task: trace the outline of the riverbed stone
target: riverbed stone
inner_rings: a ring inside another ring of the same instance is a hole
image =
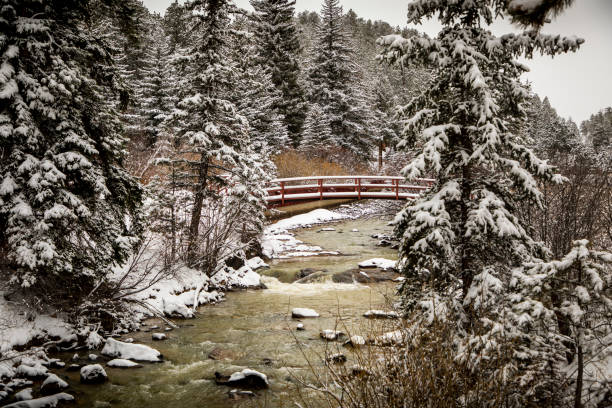
[[[327,276],[327,273],[323,271],[317,271],[315,272],[295,281],[294,283],[303,284],[321,282],[325,280]]]
[[[238,400],[252,398],[256,396],[256,394],[251,391],[247,391],[243,390],[233,389],[228,392],[228,395],[230,399],[234,400]]]
[[[83,384],[102,384],[108,380],[107,374],[103,368],[100,364],[93,364],[91,365],[87,365],[81,368],[80,373],[80,382]]]
[[[234,360],[236,356],[236,355],[232,350],[220,348],[215,348],[208,354],[208,358],[214,360]]]
[[[334,354],[326,358],[326,361],[337,364],[341,364],[346,362],[347,361],[347,357],[344,354],[340,353],[336,353],[338,354]]]
[[[400,274],[390,270],[384,270],[380,268],[368,268],[366,271],[359,268],[355,268],[347,271],[336,273],[332,275],[332,281],[336,283],[344,283],[351,284],[355,282],[364,284],[382,282],[395,280]]]
[[[315,318],[320,316],[315,310],[307,308],[293,308],[292,311],[292,318]]]
[[[215,380],[216,384],[240,388],[255,389],[264,389],[269,387],[269,383],[266,375],[257,371],[250,369],[245,369],[239,372],[236,372],[229,376],[223,375],[218,372],[215,372]]]
[[[68,383],[59,377],[55,374],[50,374],[43,382],[40,388],[41,394],[45,396],[55,394],[61,392],[65,389],[69,387]]]

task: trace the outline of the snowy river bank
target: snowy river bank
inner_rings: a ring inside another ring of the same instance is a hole
[[[78,406],[156,407],[227,406],[230,398],[247,397],[251,394],[228,394],[232,389],[215,384],[214,372],[228,375],[249,368],[265,374],[269,380],[270,390],[255,392],[255,398],[264,399],[274,407],[293,395],[296,378],[308,374],[306,356],[316,362],[317,355],[326,344],[319,337],[320,332],[342,326],[345,332],[358,333],[369,321],[362,316],[369,309],[386,309],[393,298],[396,283],[364,284],[355,279],[342,284],[334,277],[357,267],[358,263],[374,258],[394,259],[396,251],[387,247],[378,246],[380,239],[371,237],[389,232],[388,217],[354,218],[367,211],[346,207],[338,211],[320,210],[281,221],[267,228],[263,249],[274,258],[268,262],[269,269],[258,269],[261,275],[243,271],[252,283],[263,283],[268,289],[255,291],[251,290],[224,294],[226,301],[197,309],[194,319],[175,321],[180,328],[173,328],[158,320],[145,321],[139,331],[123,334],[117,340],[143,344],[155,348],[164,356],[161,363],[139,363],[137,368],[112,367],[108,365],[111,356],[103,356],[97,351],[79,351],[76,359],[72,351],[55,355],[65,366],[49,369],[70,384],[67,392],[76,397]],[[68,371],[71,364],[90,364],[95,362],[103,366],[110,380],[102,385],[80,384],[78,371]],[[320,314],[319,318],[301,321],[305,330],[295,331],[299,322],[290,315],[293,307],[312,308]],[[164,334],[165,340],[153,340],[153,333]],[[306,283],[291,283],[304,277],[312,276]],[[367,276],[373,269],[364,269],[358,277]],[[252,261],[250,270],[262,265],[259,261]],[[38,381],[20,387],[38,387]],[[319,222],[334,223],[302,228]]]

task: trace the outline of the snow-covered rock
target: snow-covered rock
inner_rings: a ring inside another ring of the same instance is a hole
[[[82,367],[80,371],[80,382],[84,384],[101,384],[107,381],[108,378],[106,372],[100,364],[90,364]]]
[[[331,341],[338,340],[343,337],[344,337],[344,333],[340,331],[328,329],[327,329],[320,331],[320,337],[326,340]]]
[[[365,312],[363,316],[367,318],[390,318],[392,319],[399,318],[399,314],[393,311],[374,310],[370,310],[366,312]]]
[[[163,360],[160,352],[146,345],[121,342],[112,338],[108,338],[104,347],[100,353],[110,357],[128,359],[138,361],[158,362]]]
[[[301,323],[299,323],[296,328],[299,331],[304,331],[305,329],[303,324]]]
[[[366,344],[365,338],[361,336],[357,335],[352,335],[349,340],[348,340],[342,345],[349,347],[358,347]]]
[[[338,363],[343,363],[347,361],[347,357],[344,354],[340,353],[336,353],[326,358],[326,361],[335,363],[340,364]]]
[[[235,387],[239,387],[257,389],[269,388],[269,382],[266,375],[254,370],[246,368],[239,372],[235,372],[228,377],[223,376],[218,373],[215,373],[216,383],[220,385],[225,385]]]
[[[60,402],[69,402],[74,401],[74,397],[72,395],[65,393],[59,393],[57,394],[40,398],[17,402],[5,406],[2,408],[53,408],[57,407]]]
[[[359,230],[357,229],[352,229],[351,232],[359,232]]]
[[[20,391],[15,394],[15,400],[18,401],[23,401],[32,400],[33,398],[33,389],[28,387]]]
[[[138,368],[143,366],[130,360],[124,359],[114,359],[107,362],[107,366],[114,368]]]
[[[380,268],[385,270],[390,269],[396,269],[397,260],[395,261],[383,258],[374,258],[359,263],[358,266],[361,268]]]
[[[47,378],[43,382],[40,389],[41,394],[46,396],[58,393],[64,390],[69,387],[68,383],[60,378],[55,374],[49,374]]]
[[[396,345],[400,345],[406,343],[407,339],[407,333],[401,330],[390,331],[379,336],[374,339],[374,344],[379,345],[385,346]]]
[[[46,377],[48,369],[38,362],[34,363],[24,363],[18,366],[15,372],[17,375],[29,378]]]
[[[89,360],[92,361],[96,361],[98,358],[99,357],[95,354],[89,354],[88,357]]]
[[[168,337],[165,334],[161,333],[153,333],[152,336],[152,340],[159,341],[164,340]]]
[[[327,232],[336,231],[336,229],[332,227],[323,227],[325,228],[321,228],[319,231],[323,232]]]
[[[269,268],[269,265],[264,262],[260,257],[255,257],[246,261],[246,265],[250,268],[255,271],[255,270],[263,268]]]
[[[292,317],[295,318],[315,318],[320,316],[315,310],[307,308],[293,308],[292,311]]]

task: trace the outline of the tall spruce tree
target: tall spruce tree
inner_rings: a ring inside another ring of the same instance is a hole
[[[315,55],[308,75],[309,85],[309,99],[312,104],[318,104],[323,110],[329,121],[334,145],[339,146],[355,153],[363,158],[368,158],[372,147],[372,140],[368,127],[369,110],[364,90],[360,85],[359,78],[360,72],[354,61],[354,52],[350,44],[349,37],[345,29],[342,8],[339,4],[339,0],[325,0],[322,8],[317,40],[312,51]]]
[[[247,121],[238,111],[232,100],[235,90],[237,75],[236,68],[230,58],[230,51],[233,46],[233,30],[230,25],[230,15],[236,8],[231,0],[197,0],[189,3],[196,23],[194,29],[193,46],[184,58],[188,62],[182,97],[178,104],[179,110],[172,115],[179,130],[178,136],[185,145],[185,151],[182,160],[191,170],[193,195],[194,199],[189,226],[188,259],[192,266],[197,258],[201,217],[205,199],[222,199],[218,194],[224,187],[228,187],[230,199],[235,197],[247,200],[253,207],[251,213],[255,225],[260,228],[263,217],[263,193],[261,180],[266,178],[265,172],[258,161],[259,157],[252,152]]]
[[[250,0],[255,10],[253,16],[255,23],[254,33],[257,40],[258,63],[267,70],[276,89],[281,92],[282,98],[278,100],[274,107],[282,117],[294,147],[298,145],[306,112],[306,108],[304,91],[300,83],[300,66],[298,60],[298,55],[300,51],[300,43],[294,17],[295,0]]]
[[[431,190],[399,213],[395,221],[397,234],[401,239],[399,267],[407,278],[401,289],[407,312],[414,312],[431,320],[435,317],[458,322],[453,342],[458,348],[457,361],[462,361],[473,370],[486,370],[492,360],[497,363],[491,370],[491,381],[508,385],[504,404],[519,406],[553,396],[548,378],[539,375],[549,360],[554,367],[556,345],[547,332],[529,331],[537,316],[521,309],[522,297],[511,295],[511,269],[542,254],[542,249],[529,235],[529,228],[521,222],[516,211],[517,200],[529,200],[535,205],[542,205],[536,181],[562,182],[553,168],[527,148],[518,132],[524,116],[523,102],[529,93],[519,81],[526,68],[515,59],[539,51],[549,55],[576,50],[582,40],[541,34],[537,29],[496,37],[487,28],[497,16],[506,13],[510,3],[504,0],[482,0],[450,3],[433,0],[417,0],[408,5],[409,22],[417,24],[425,19],[438,16],[443,26],[437,38],[415,37],[406,39],[396,35],[383,37],[379,42],[385,49],[385,58],[407,65],[424,64],[433,70],[435,80],[403,109],[408,118],[400,147],[408,147],[415,143],[419,148],[418,154],[401,172],[407,179],[428,176],[437,178]],[[524,14],[520,21],[530,21]]]
[[[93,2],[80,0],[68,1],[3,0],[0,9],[0,242],[2,279],[16,287],[27,288],[47,305],[64,306],[79,302],[98,284],[108,276],[111,266],[123,263],[138,239],[141,188],[122,168],[124,141],[116,114],[104,102],[104,88],[112,79],[111,58],[100,39],[92,36],[88,27],[91,23]],[[121,4],[107,4],[107,12],[120,12]]]

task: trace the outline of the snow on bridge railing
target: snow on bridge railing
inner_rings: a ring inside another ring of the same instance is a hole
[[[267,190],[268,195],[266,199],[269,206],[283,206],[296,201],[346,198],[367,199],[373,198],[380,199],[415,199],[425,190],[429,189],[436,179],[413,179],[414,184],[399,184],[405,181],[405,177],[381,175],[376,176],[366,175],[360,175],[350,176],[344,175],[342,176],[317,176],[286,178],[272,180]]]

